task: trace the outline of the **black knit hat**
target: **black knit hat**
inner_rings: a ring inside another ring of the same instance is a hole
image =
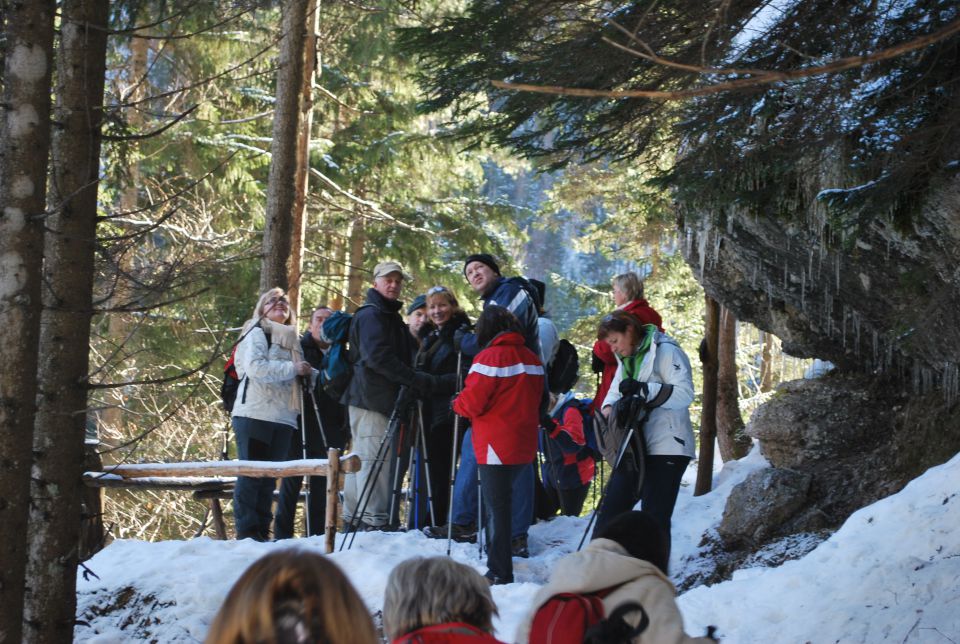
[[[500,268],[494,257],[492,255],[485,253],[481,253],[468,256],[465,261],[463,271],[466,275],[467,266],[473,262],[480,262],[491,268],[496,274],[501,275]]]
[[[422,294],[416,296],[406,310],[408,316],[418,309],[426,306],[426,295]]]

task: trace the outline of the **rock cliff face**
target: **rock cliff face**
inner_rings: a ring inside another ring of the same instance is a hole
[[[746,431],[757,440],[774,469],[752,475],[731,493],[719,533],[723,547],[731,551],[731,569],[752,550],[789,535],[834,529],[856,509],[894,492],[932,465],[941,463],[960,450],[960,415],[957,411],[958,363],[960,359],[960,178],[938,187],[908,234],[876,219],[856,232],[834,230],[820,206],[809,207],[803,223],[733,212],[681,221],[686,234],[684,254],[707,293],[745,320],[780,337],[785,351],[795,356],[828,359],[839,365],[838,372],[816,380],[785,383],[752,417]],[[797,203],[818,204],[813,189]]]
[[[785,222],[777,218],[730,212],[717,217],[687,217],[681,222],[685,233],[684,255],[707,293],[745,320],[780,337],[785,351],[795,356],[828,359],[842,367],[877,374],[885,374],[905,383],[914,394],[940,389],[948,404],[956,400],[960,357],[960,178],[938,187],[909,233],[902,234],[877,219],[856,232],[833,229],[813,190],[797,203],[815,204],[806,208],[803,223]]]

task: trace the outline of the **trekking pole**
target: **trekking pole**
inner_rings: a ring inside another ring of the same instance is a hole
[[[478,556],[482,561],[483,555],[483,547],[484,535],[482,517],[482,508],[483,504],[482,489],[479,464],[478,463],[477,472],[477,507],[478,515],[477,528]]]
[[[581,549],[593,525],[600,508],[601,508],[606,495],[609,482],[608,486],[603,489],[598,505],[594,509],[592,513],[586,529],[577,548],[577,552]],[[635,430],[632,426],[628,431],[618,451],[617,457],[613,466],[610,478],[612,482],[613,474],[619,465],[624,455],[635,432]]]
[[[448,515],[447,527],[448,527],[446,556],[450,556],[451,551],[452,533],[452,522],[454,499],[454,490],[457,465],[457,451],[459,439],[459,423],[460,419],[459,415],[454,414],[454,427],[449,490]],[[460,377],[462,362],[462,351],[458,351],[456,371],[457,375],[457,396],[461,392],[461,384]]]
[[[382,469],[386,456],[386,452],[399,423],[399,404],[406,396],[406,387],[402,386],[398,395],[397,402],[389,420],[388,427],[381,440],[373,463],[370,464],[371,474],[366,481],[357,500],[357,506],[339,550],[342,551],[349,537],[351,547],[362,516],[365,511],[374,488],[374,484]]]
[[[310,509],[311,493],[310,476],[306,474],[303,477],[304,499],[304,514],[306,533],[307,538],[311,535],[311,514]],[[307,444],[306,417],[304,411],[304,397],[303,392],[306,382],[301,377],[301,385],[299,393],[300,397],[300,416],[302,451],[302,459],[307,460]]]
[[[418,401],[418,411],[417,409],[419,431],[418,436],[419,444],[422,450],[422,460],[427,492],[427,508],[431,525],[435,525],[436,520],[430,472],[430,462],[423,418],[423,408],[422,401]],[[420,452],[418,452],[418,461],[420,457]]]
[[[396,441],[396,449],[392,459],[393,484],[391,490],[391,494],[388,518],[388,524],[392,524],[396,513],[397,523],[399,527],[399,506],[398,499],[402,494],[403,477],[400,465],[402,461],[404,443],[408,440],[407,436],[409,432],[410,425],[409,420],[407,425],[402,427],[399,440]],[[411,462],[413,457],[413,450],[411,449],[409,457]],[[408,462],[408,472],[411,463]]]

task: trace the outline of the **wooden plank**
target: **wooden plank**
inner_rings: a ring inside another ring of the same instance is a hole
[[[154,477],[233,476],[242,476],[264,478],[276,478],[306,476],[326,476],[328,468],[328,459],[302,459],[286,461],[223,461],[201,462],[121,464],[106,467],[103,473],[128,478]],[[340,458],[339,464],[341,472],[357,472],[360,468],[360,458],[353,453]]]

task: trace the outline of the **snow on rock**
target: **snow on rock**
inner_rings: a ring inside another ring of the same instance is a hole
[[[729,644],[752,642],[956,642],[960,633],[960,530],[960,455],[944,465],[933,468],[898,493],[855,512],[839,530],[805,557],[774,568],[754,568],[737,571],[732,580],[709,587],[696,587],[680,597],[680,605],[689,631],[698,632],[708,624],[719,625],[721,638]]]

